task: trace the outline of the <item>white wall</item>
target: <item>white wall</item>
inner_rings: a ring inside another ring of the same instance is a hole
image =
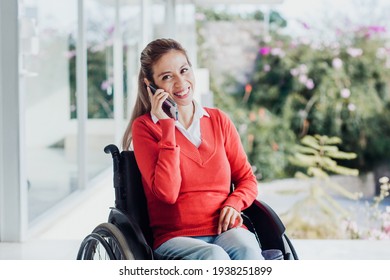
[[[18,5],[17,1],[11,0],[0,0],[0,60],[0,112],[1,116],[0,121],[0,133],[1,137],[0,146],[1,150],[0,159],[1,176],[0,183],[0,241],[19,241],[23,240],[27,225],[26,192],[26,184],[24,170],[23,154],[21,150],[23,139],[23,132],[20,121],[23,102],[20,98],[19,85],[19,75],[18,12]]]

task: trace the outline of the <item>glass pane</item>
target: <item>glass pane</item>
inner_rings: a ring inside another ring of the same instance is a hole
[[[124,58],[124,93],[125,97],[124,108],[124,115],[126,120],[129,120],[135,101],[137,95],[139,67],[139,57],[141,46],[140,46],[142,30],[141,29],[141,12],[140,1],[134,0],[127,0],[121,8],[121,17],[123,20],[123,32],[124,52],[123,50]],[[127,121],[124,122],[127,126]]]
[[[197,44],[195,20],[195,5],[190,3],[186,0],[187,1],[177,1],[176,10],[176,23],[175,27],[176,37],[186,49],[191,60],[195,64],[197,57],[196,51],[197,52],[196,46]]]
[[[87,170],[89,179],[93,178],[111,165],[111,157],[103,152],[105,146],[114,142],[115,129],[113,105],[114,97],[113,43],[115,28],[115,1],[90,0],[86,2],[87,26],[87,52],[88,84],[88,110],[87,133]]]
[[[107,168],[111,168],[112,162],[110,156],[103,153],[104,147],[109,144],[114,143],[120,146],[120,143],[115,143],[115,131],[114,108],[115,89],[114,82],[114,46],[116,6],[117,1],[109,0],[90,0],[86,2],[86,12],[88,15],[87,34],[88,56],[88,107],[87,144],[88,178],[93,178]],[[138,69],[138,50],[139,46],[141,25],[140,8],[140,1],[128,1],[119,1],[120,25],[121,30],[122,58],[120,67],[123,69],[123,105],[116,110],[122,110],[124,118],[127,120],[134,101],[136,82],[136,77]],[[126,120],[122,121],[124,125],[122,133],[125,131]]]
[[[24,0],[19,2],[20,6],[20,47],[22,68],[21,89],[25,97],[25,139],[27,162],[29,221],[32,221],[46,210],[71,193],[77,188],[77,170],[76,159],[77,147],[75,139],[77,138],[77,126],[71,122],[70,117],[72,107],[70,103],[71,82],[69,77],[75,73],[75,69],[70,59],[74,55],[72,44],[74,44],[74,35],[77,28],[77,11],[76,0]]]
[[[167,16],[166,12],[167,4],[165,1],[159,0],[153,0],[152,3],[152,12],[153,10],[152,18],[152,22],[151,27],[152,25],[152,30],[153,38],[157,39],[155,38],[167,37],[167,33],[169,33],[169,30],[167,30],[166,18]]]

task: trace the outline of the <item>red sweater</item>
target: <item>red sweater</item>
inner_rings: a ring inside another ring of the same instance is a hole
[[[198,148],[189,141],[175,126],[173,119],[160,120],[155,124],[148,113],[134,120],[132,130],[134,151],[141,174],[149,211],[150,223],[154,237],[154,249],[164,242],[174,237],[181,236],[216,235],[220,211],[225,206],[231,206],[239,212],[251,205],[257,195],[257,182],[242,146],[239,135],[234,125],[225,113],[217,109],[205,108],[211,117],[201,117],[201,127],[202,143]],[[235,191],[230,193],[231,182],[235,183]]]

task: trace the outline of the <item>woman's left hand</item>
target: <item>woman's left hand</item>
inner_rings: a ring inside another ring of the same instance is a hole
[[[242,214],[232,207],[228,206],[225,206],[221,211],[218,226],[218,234],[222,234],[221,233],[226,231],[231,228],[235,227],[239,227],[243,225],[243,220],[241,216],[241,215]]]

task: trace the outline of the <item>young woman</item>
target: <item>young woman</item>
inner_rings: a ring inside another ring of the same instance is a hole
[[[158,259],[262,259],[261,250],[254,235],[243,226],[240,212],[251,205],[257,195],[257,182],[242,146],[238,133],[228,116],[219,109],[203,108],[193,99],[195,92],[195,81],[193,71],[186,52],[179,43],[171,39],[158,39],[148,44],[141,54],[141,66],[138,82],[138,94],[134,110],[123,140],[123,149],[129,149],[132,144],[142,177],[154,239],[153,250]],[[177,104],[177,118],[163,109],[163,104],[168,97]],[[235,191],[229,190],[232,182],[235,186]],[[154,93],[150,86],[156,89]]]

